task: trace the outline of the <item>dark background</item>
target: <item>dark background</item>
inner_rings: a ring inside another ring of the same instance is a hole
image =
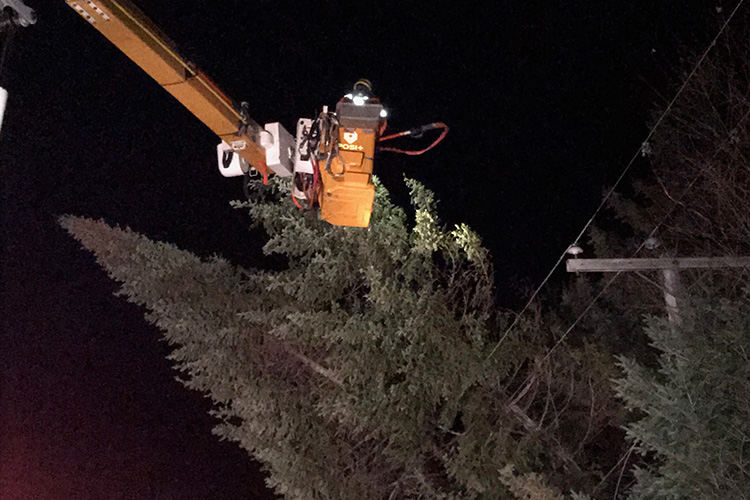
[[[264,266],[261,235],[247,230],[251,222],[244,212],[230,209],[229,200],[242,198],[241,181],[221,177],[214,162],[217,138],[62,1],[30,1],[40,20],[15,36],[0,82],[11,93],[0,140],[2,175],[2,335],[0,339],[0,497],[4,499],[153,499],[266,498],[256,464],[236,446],[213,438],[207,400],[175,383],[158,331],[146,324],[139,309],[110,294],[116,287],[56,224],[55,216],[66,213],[106,219],[205,256],[218,253],[243,266]],[[466,222],[480,234],[495,257],[499,296],[504,306],[518,306],[518,282],[538,283],[599,204],[603,187],[612,184],[646,136],[651,106],[674,94],[681,55],[704,49],[732,7],[718,1],[552,2],[521,0],[487,2],[282,2],[138,0],[137,4],[175,41],[180,49],[235,99],[248,101],[256,122],[280,121],[290,130],[299,117],[314,115],[323,104],[333,105],[359,77],[369,77],[389,111],[394,131],[434,121],[448,122],[452,132],[438,148],[418,158],[381,155],[375,169],[398,201],[404,200],[403,174],[416,178],[436,192],[445,223]],[[647,175],[647,166],[638,162],[632,175]]]

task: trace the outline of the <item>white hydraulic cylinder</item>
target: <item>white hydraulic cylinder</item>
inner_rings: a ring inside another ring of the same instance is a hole
[[[2,128],[3,119],[7,101],[8,95],[7,91],[4,88],[0,87],[0,131]]]

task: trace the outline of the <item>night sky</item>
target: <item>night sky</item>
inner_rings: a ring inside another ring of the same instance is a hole
[[[269,499],[256,464],[236,446],[212,437],[208,400],[176,383],[157,331],[143,320],[142,311],[111,294],[117,288],[55,221],[56,215],[73,214],[106,219],[205,256],[218,253],[243,266],[264,266],[261,234],[250,231],[247,213],[231,209],[228,201],[242,197],[241,180],[221,178],[215,163],[215,136],[61,1],[29,1],[40,20],[16,36],[0,80],[10,94],[0,145],[2,172],[2,335],[0,339],[0,499]],[[279,121],[291,130],[298,118],[313,116],[323,104],[333,105],[359,77],[370,78],[389,112],[393,131],[435,121],[446,121],[452,131],[441,145],[418,159],[381,154],[375,169],[397,200],[404,201],[403,173],[420,180],[437,194],[444,223],[467,222],[484,238],[496,261],[499,296],[511,307],[518,282],[538,283],[601,201],[602,188],[612,184],[646,135],[651,105],[674,93],[673,69],[682,55],[703,50],[735,3],[712,1],[561,2],[499,1],[489,10],[478,2],[319,2],[165,1],[137,0],[137,4],[176,42],[182,54],[199,65],[234,99],[247,101],[257,123]],[[648,166],[638,163],[632,175],[645,175]]]

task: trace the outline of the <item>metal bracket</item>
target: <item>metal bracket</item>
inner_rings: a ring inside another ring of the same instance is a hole
[[[25,27],[35,24],[37,19],[35,11],[26,5],[20,0],[0,0],[0,10],[11,9],[13,12],[11,19],[13,23]]]

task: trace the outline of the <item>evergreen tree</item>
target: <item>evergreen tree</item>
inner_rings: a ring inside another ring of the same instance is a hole
[[[717,300],[709,290],[694,300],[680,327],[662,318],[650,318],[646,332],[660,355],[657,369],[648,368],[629,358],[620,359],[625,376],[617,381],[617,390],[628,408],[641,417],[628,426],[628,436],[642,454],[653,454],[656,460],[653,465],[636,469],[636,484],[629,497],[634,500],[666,500],[750,498],[750,378],[750,289],[746,288],[740,298]]]
[[[271,237],[264,250],[288,257],[288,268],[279,272],[240,269],[217,257],[205,262],[170,245],[154,242],[129,230],[112,228],[102,222],[70,217],[62,218],[62,225],[93,253],[112,278],[122,283],[121,293],[149,310],[147,318],[161,328],[174,349],[172,355],[188,387],[208,393],[216,403],[217,435],[236,441],[267,466],[272,487],[288,498],[473,498],[483,491],[498,499],[507,493],[495,470],[524,455],[511,438],[514,427],[498,425],[487,394],[477,394],[484,380],[514,371],[525,359],[512,341],[488,362],[484,362],[490,336],[492,292],[491,265],[476,235],[463,225],[450,232],[438,228],[432,194],[416,183],[410,183],[417,214],[414,229],[408,230],[405,213],[388,202],[384,189],[379,186],[371,227],[367,230],[331,227],[309,214],[294,213],[280,198],[245,205]],[[485,421],[468,432],[459,432],[471,414]],[[468,467],[466,455],[476,454],[481,444],[482,460]],[[479,469],[493,470],[492,481],[478,477]],[[273,185],[279,194],[287,186]]]
[[[391,204],[383,187],[377,186],[375,208],[369,229],[335,228],[291,207],[284,181],[276,179],[265,199],[241,204],[270,237],[264,251],[286,257],[288,266],[280,271],[239,268],[218,257],[205,261],[165,243],[155,242],[133,232],[83,218],[63,217],[61,224],[97,257],[98,262],[122,287],[120,293],[148,310],[147,318],[162,329],[173,350],[171,356],[188,387],[207,393],[215,403],[216,434],[240,444],[267,467],[271,487],[288,498],[419,498],[558,499],[561,491],[590,489],[605,482],[599,493],[611,490],[603,472],[611,466],[601,452],[611,443],[607,429],[615,424],[609,380],[614,376],[613,363],[590,343],[574,348],[563,344],[552,357],[546,355],[560,328],[542,324],[540,314],[525,318],[506,336],[507,315],[495,312],[491,262],[477,235],[463,225],[447,231],[438,222],[433,194],[416,182],[408,181],[415,210],[412,225],[403,210]]]
[[[639,453],[631,498],[747,498],[750,494],[743,459],[746,428],[740,422],[747,419],[746,398],[747,370],[737,368],[749,346],[742,306],[748,298],[742,291],[748,271],[682,270],[679,275],[683,285],[679,303],[683,325],[669,324],[665,317],[661,271],[620,277],[604,296],[624,298],[623,318],[632,317],[632,312],[649,315],[644,340],[654,349],[621,351],[621,364],[626,376],[617,383],[618,392],[632,412],[627,434]],[[737,17],[692,76],[643,151],[653,170],[653,177],[636,181],[634,197],[615,195],[609,204],[618,218],[633,232],[630,239],[595,231],[592,239],[602,256],[725,256],[750,254],[750,183],[746,159],[750,149],[750,72],[750,48],[746,15]],[[630,330],[624,336],[644,341],[630,319]],[[686,65],[691,71],[699,57],[687,58]],[[676,78],[680,85],[688,79],[688,69]],[[656,107],[654,121],[664,113],[665,106]],[[649,248],[642,245],[648,236],[656,236]]]

